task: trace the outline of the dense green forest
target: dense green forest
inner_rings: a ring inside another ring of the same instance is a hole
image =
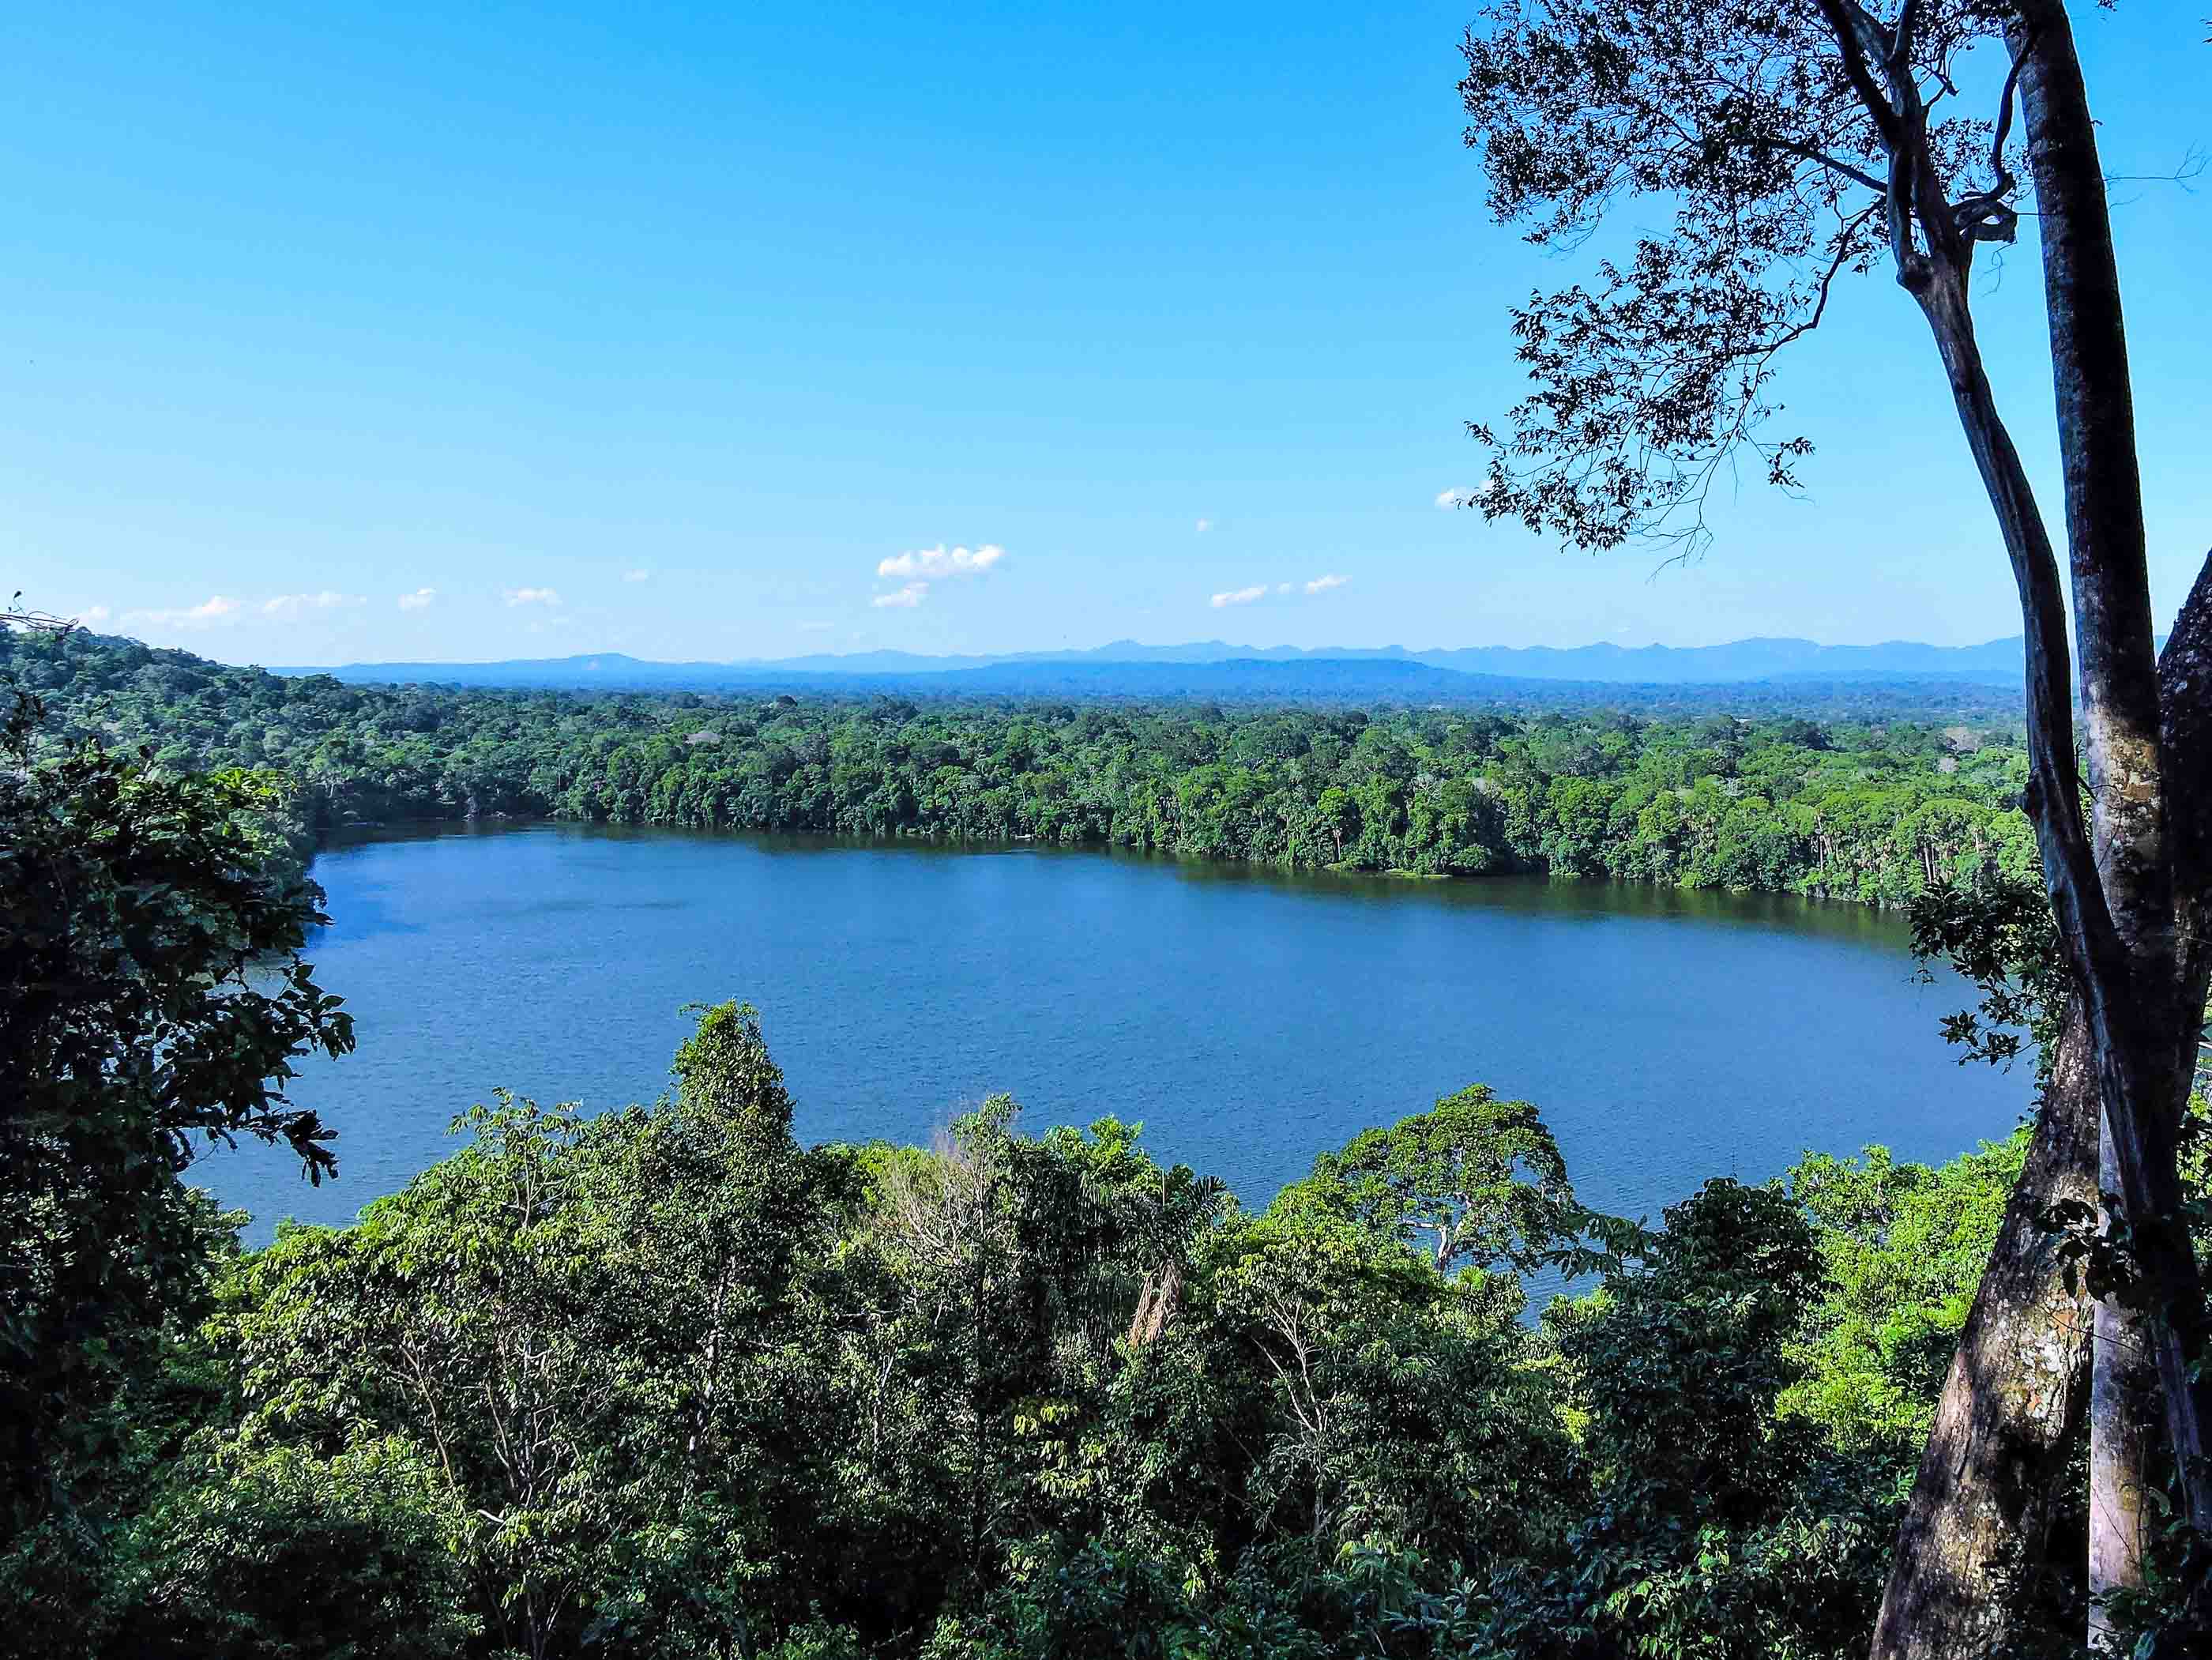
[[[505,1098],[464,1118],[465,1147],[344,1230],[289,1227],[270,1249],[241,1256],[206,1209],[204,1288],[118,1404],[129,1426],[96,1555],[34,1535],[14,1621],[45,1620],[49,1651],[149,1654],[1021,1656],[1841,1655],[1863,1646],[1900,1494],[2023,1140],[1933,1171],[1869,1158],[1812,1160],[1771,1189],[1713,1182],[1532,1329],[1512,1264],[1583,1226],[1534,1110],[1474,1088],[1346,1149],[1254,1215],[1185,1168],[1162,1169],[1121,1122],[1024,1136],[1010,1102],[992,1102],[931,1149],[793,1145],[788,1102],[749,1010],[706,1014],[666,1100],[595,1119]]]
[[[283,678],[104,636],[9,636],[9,669],[49,702],[52,742],[94,735],[180,770],[270,769],[285,777],[300,820],[315,832],[362,824],[505,815],[692,827],[1116,845],[1192,857],[1436,875],[1526,870],[1901,903],[1930,882],[2033,877],[2035,848],[2019,806],[2027,761],[2016,724],[1726,713],[1654,721],[1626,710],[1512,712],[1235,708],[647,694],[599,696],[343,685],[325,677]]]
[[[1819,1156],[1762,1188],[1713,1180],[1650,1227],[1587,1212],[1537,1107],[1480,1084],[1353,1140],[1255,1213],[1200,1172],[1160,1166],[1122,1122],[1028,1134],[1012,1100],[993,1100],[928,1147],[796,1144],[791,1103],[751,1009],[704,1010],[659,1101],[593,1118],[507,1097],[459,1110],[457,1151],[343,1229],[289,1226],[258,1251],[189,1183],[194,1163],[245,1135],[288,1142],[319,1177],[333,1131],[283,1093],[298,1055],[351,1049],[350,1021],[301,956],[321,903],[282,839],[299,778],[327,806],[396,770],[337,770],[331,756],[435,750],[375,723],[414,706],[458,755],[611,756],[725,721],[729,763],[806,742],[951,746],[1020,801],[1044,757],[1180,754],[1171,782],[1244,769],[1295,794],[1328,743],[1332,789],[1388,799],[1401,759],[1524,781],[1522,811],[1553,827],[1580,785],[1680,803],[1783,800],[1818,825],[1850,798],[2000,827],[2008,748],[1984,734],[1542,721],[1480,728],[1427,719],[839,706],[816,709],[368,693],[240,675],[264,709],[210,732],[228,670],[149,656],[97,708],[81,676],[19,699],[0,783],[0,1067],[7,1468],[0,1653],[116,1657],[1838,1657],[1863,1651],[1903,1496],[2027,1140],[2024,1134],[1938,1168]],[[2053,1656],[2080,1651],[2081,1482],[2053,1517],[2046,1576],[2016,1590]],[[1984,975],[1993,1010],[2034,1016],[2033,982]],[[1525,1277],[1559,1268],[1577,1293],[1530,1310]]]

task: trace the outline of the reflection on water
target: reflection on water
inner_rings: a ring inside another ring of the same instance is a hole
[[[1002,1088],[1024,1103],[1032,1128],[1111,1115],[1145,1122],[1154,1152],[1221,1176],[1252,1205],[1305,1171],[1314,1153],[1475,1080],[1540,1104],[1589,1202],[1651,1215],[1711,1175],[1773,1176],[1807,1149],[1847,1151],[1878,1140],[1911,1158],[1942,1158],[2009,1130],[2028,1104],[2028,1077],[1955,1066],[1937,1027],[1962,988],[1916,983],[1902,920],[1849,905],[1596,883],[1343,877],[1028,847],[986,850],[568,826],[356,838],[318,859],[334,923],[312,946],[323,981],[357,1016],[359,1053],[309,1067],[293,1092],[339,1127],[342,1181],[313,1190],[274,1152],[216,1152],[195,1175],[258,1216],[340,1220],[445,1152],[447,1120],[497,1085],[598,1109],[654,1095],[685,1025],[683,1004],[736,996],[755,1002],[798,1102],[801,1139],[921,1139],[951,1114]]]

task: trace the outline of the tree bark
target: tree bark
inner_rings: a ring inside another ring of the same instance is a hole
[[[2052,1501],[2088,1401],[2090,1303],[2084,1292],[2068,1290],[2057,1250],[2043,1219],[2052,1205],[2066,1199],[2094,1204],[2099,1146],[2097,1091],[2086,1023],[2077,999],[2069,1009],[2027,1163],[2013,1192],[1947,1380],[1912,1490],[1871,1645],[1872,1660],[1945,1660],[2008,1652],[2025,1610],[2017,1591],[2042,1560]]]
[[[2212,1534],[2212,1483],[2204,1467],[2207,1379],[2191,1377],[2212,1337],[2191,1243],[2181,1215],[2177,1142],[2188,1078],[2184,1039],[2193,1035],[2197,1010],[2185,1006],[2179,894],[2167,830],[2166,769],[2121,302],[2106,197],[2084,83],[2063,0],[2021,0],[2012,37],[2039,209],[2081,672],[2082,718],[2094,800],[2095,893],[2077,890],[2060,917],[2069,954],[2086,995],[2119,1192],[2160,1377],[2168,1450],[2179,1468],[2188,1520]]]
[[[2108,1296],[2095,1304],[2091,1386],[2087,1564],[2092,1604],[2087,1629],[2093,1646],[2120,1640],[2103,1603],[2114,1591],[2142,1589],[2151,1531],[2148,1497],[2160,1429],[2160,1385],[2142,1310]],[[2099,1188],[2103,1194],[2116,1192],[2118,1177],[2112,1138],[2101,1134]]]
[[[2154,1350],[2155,1340],[2142,1309],[2107,1298],[2096,1307],[2092,1390],[2088,1554],[2091,1643],[2114,1645],[2119,1640],[2101,1603],[2115,1590],[2142,1589],[2151,1528],[2147,1496],[2154,1483],[2162,1426],[2160,1386]],[[2211,891],[2212,785],[2202,760],[2212,746],[2212,562],[2208,557],[2158,666],[2161,748],[2168,763],[2168,826],[2176,885],[2175,918],[2185,1007],[2203,1006],[2205,982],[2205,908]],[[2120,1190],[2118,1151],[2107,1124],[2103,1126],[2099,1186],[2105,1195]]]
[[[2174,763],[2170,782],[2170,831],[2177,880],[2184,1013],[2203,1010],[2212,970],[2212,553],[2208,555],[2176,621],[2160,661],[2161,743]],[[2184,1040],[2191,1071],[2198,1064],[2201,1025]]]
[[[1171,1257],[1144,1280],[1128,1332],[1130,1344],[1141,1347],[1156,1341],[1171,1323],[1180,1308],[1183,1276],[1181,1262]]]
[[[2096,1603],[2116,1590],[2141,1588],[2150,1523],[2143,1507],[2155,1468],[2161,1432],[2160,1383],[2141,1310],[2107,1298],[2097,1304],[2091,1404],[2089,1585],[2094,1601],[2088,1631],[2093,1643],[2114,1638],[2110,1620]],[[2208,557],[2159,661],[2162,746],[2170,764],[2169,832],[2173,849],[2184,998],[2202,1007],[2208,966],[2206,913],[2212,883],[2212,772],[2200,759],[2212,752],[2212,557]],[[2118,1192],[2119,1179],[2116,1151],[2107,1129],[2102,1139],[2099,1187],[2104,1195]]]
[[[2057,1484],[2066,1474],[2065,1444],[2093,1399],[2093,1438],[2106,1438],[2101,1453],[2092,1448],[2092,1588],[2108,1590],[2140,1571],[2099,1544],[2099,1505],[2113,1513],[2104,1493],[2124,1482],[2138,1492],[2160,1432],[2159,1389],[2134,1319],[2105,1323],[2107,1367],[2087,1386],[2082,1298],[2069,1297],[2040,1218],[2060,1199],[2095,1205],[2118,1177],[2106,1161],[2099,1090],[2078,996],[2068,1011],[2027,1164],[2014,1190],[1947,1383],[1904,1522],[1871,1651],[1875,1660],[1936,1660],[1953,1655],[2003,1652],[2019,1612],[2005,1592],[2036,1567]],[[2200,757],[2212,757],[2212,556],[2209,556],[2160,662],[2164,744],[2168,756],[2185,758],[2174,773],[2174,838],[2181,889],[2185,988],[2202,1007],[2212,951],[2212,775]],[[2032,1386],[2055,1366],[2066,1370],[2069,1399]],[[2117,1343],[2131,1336],[2133,1366],[2115,1367]]]

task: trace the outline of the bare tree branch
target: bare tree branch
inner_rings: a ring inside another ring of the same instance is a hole
[[[1879,195],[1885,192],[1886,187],[1882,181],[1864,171],[1809,145],[1790,143],[1781,146],[1786,152],[1818,163],[1843,177],[1858,184]]]
[[[0,633],[14,629],[28,632],[64,635],[79,629],[83,625],[76,620],[25,608],[21,605],[22,593],[19,591],[12,596],[8,608],[0,611]]]

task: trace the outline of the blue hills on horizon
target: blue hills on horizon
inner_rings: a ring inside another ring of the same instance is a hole
[[[1413,651],[1397,646],[1377,648],[1255,648],[1214,641],[1152,647],[1126,640],[1083,650],[941,657],[887,650],[726,662],[664,662],[612,653],[470,663],[392,662],[275,668],[289,676],[324,674],[352,684],[410,684],[552,690],[716,690],[791,682],[793,685],[911,684],[1004,694],[1030,691],[1147,696],[1202,691],[1218,681],[1224,690],[1260,690],[1262,684],[1352,694],[1471,691],[1470,681],[1634,685],[1708,685],[1770,680],[1963,680],[1993,685],[2017,685],[2021,680],[2021,642],[2017,636],[1960,648],[1898,641],[1863,646],[1827,646],[1802,639],[1754,638],[1706,647],[1479,647]]]

